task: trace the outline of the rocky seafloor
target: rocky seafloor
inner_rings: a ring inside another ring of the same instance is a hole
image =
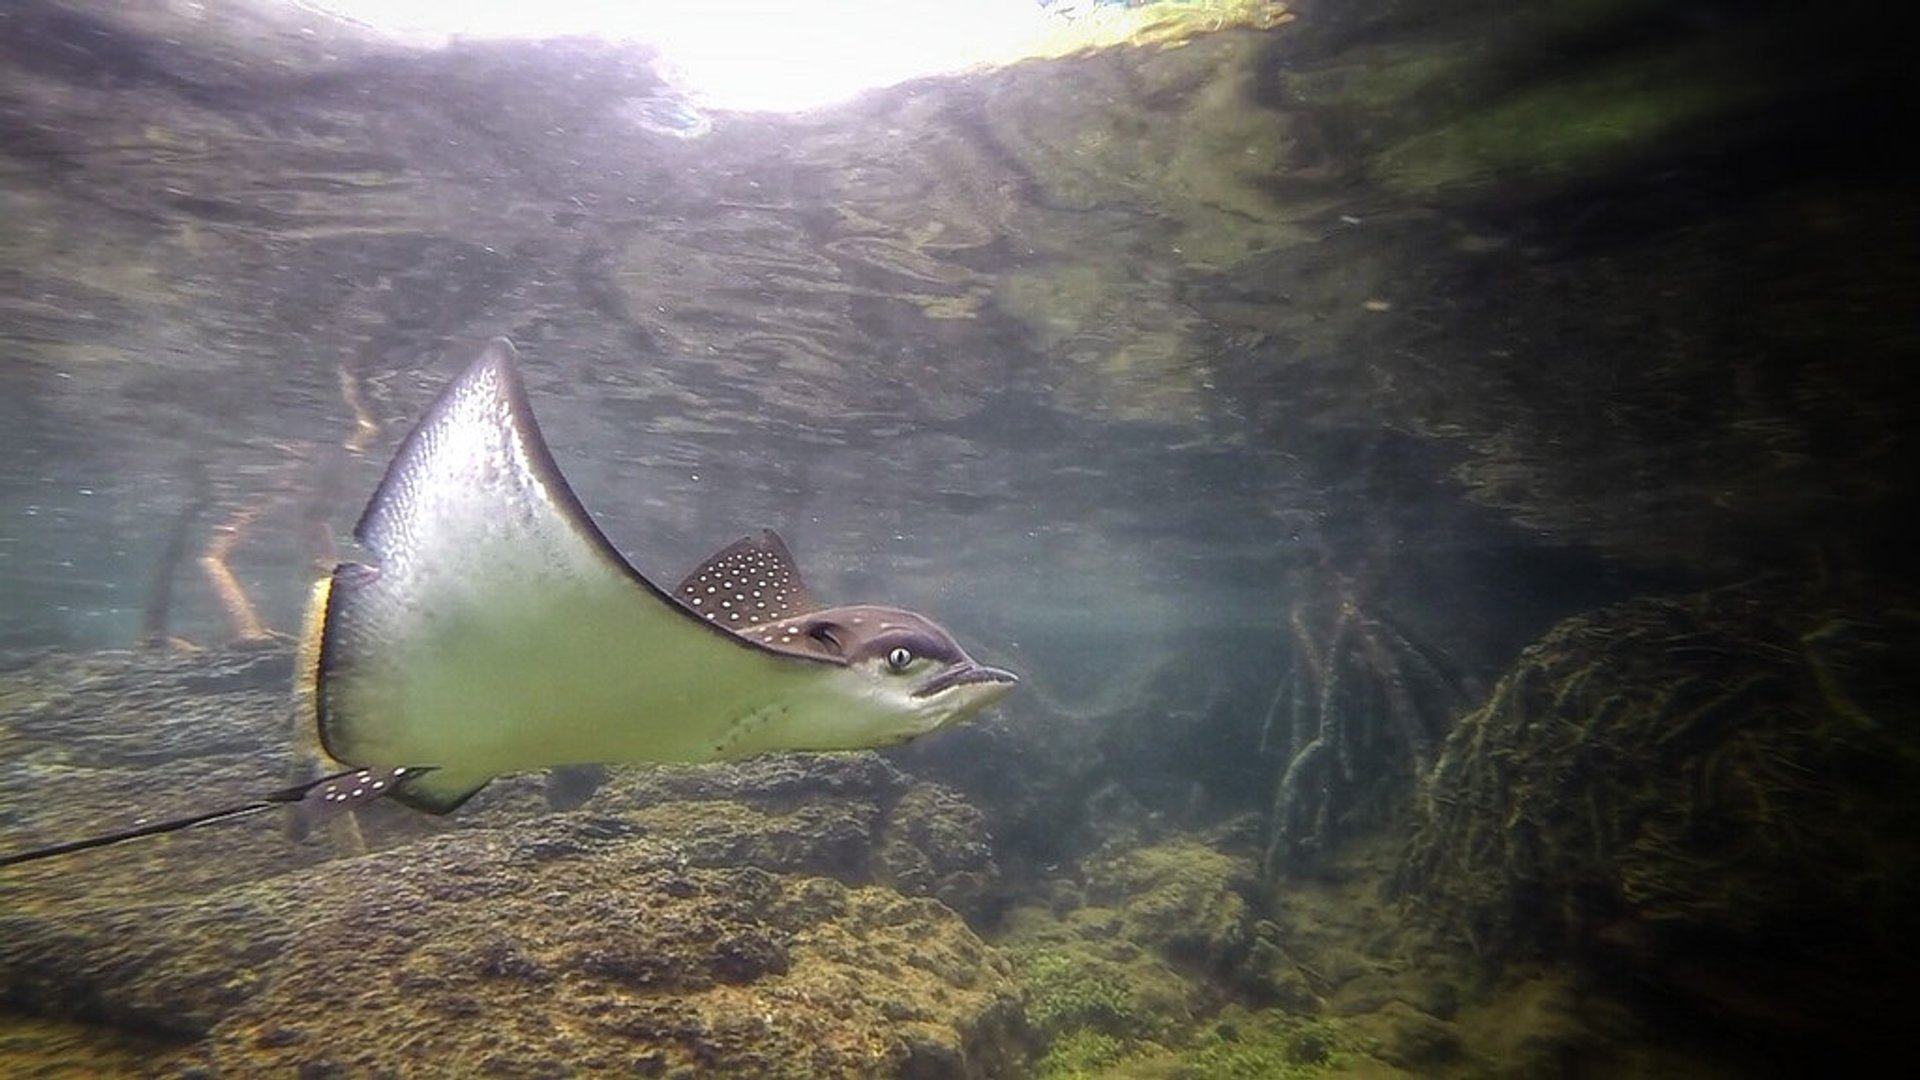
[[[354,838],[335,828],[295,842],[267,816],[15,867],[0,874],[0,1072],[41,1076],[524,1076],[1225,1077],[1594,1075],[1739,1075],[1721,1055],[1668,1038],[1618,981],[1554,962],[1552,949],[1503,949],[1498,966],[1480,963],[1456,940],[1471,918],[1444,915],[1445,890],[1423,885],[1411,908],[1384,885],[1418,871],[1444,820],[1410,848],[1404,823],[1342,846],[1309,872],[1263,881],[1258,820],[1235,815],[1201,826],[1112,834],[1066,863],[1033,865],[993,833],[996,810],[877,754],[772,757],[714,767],[618,770],[570,810],[553,810],[537,776],[505,778],[447,819],[380,804],[360,813]],[[267,648],[52,656],[0,676],[0,818],[11,849],[228,801],[276,784],[288,752],[287,651]],[[1519,678],[1581,624],[1569,623],[1528,654]],[[1602,685],[1605,665],[1586,664],[1583,686]]]
[[[580,1075],[848,1076],[1385,1075],[1446,1065],[1465,1054],[1449,990],[1367,937],[1394,923],[1377,892],[1379,850],[1263,912],[1254,851],[1239,826],[1109,846],[1069,865],[1003,874],[986,817],[958,789],[916,779],[876,754],[772,757],[719,767],[621,770],[572,810],[554,812],[537,776],[504,779],[444,820],[381,804],[359,814],[355,853],[336,829],[295,842],[266,816],[14,867],[0,877],[0,999],[8,1013],[0,1053],[9,1075],[281,1076]],[[289,746],[286,649],[51,656],[0,677],[0,748],[6,751],[0,813],[11,847],[52,841],[235,800],[278,783]]]

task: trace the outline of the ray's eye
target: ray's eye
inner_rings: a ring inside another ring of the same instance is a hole
[[[905,647],[896,645],[887,655],[887,662],[892,671],[898,672],[903,671],[912,663],[914,658],[913,653]]]

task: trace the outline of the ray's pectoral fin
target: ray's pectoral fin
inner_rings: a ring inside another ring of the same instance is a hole
[[[610,775],[609,768],[599,765],[571,765],[555,767],[549,770],[544,784],[544,795],[549,808],[556,811],[565,811],[578,808],[594,795]]]
[[[435,768],[429,770],[417,771],[393,792],[392,798],[415,809],[435,814],[447,814],[458,808],[481,790],[493,779],[493,775],[477,775],[445,769]]]
[[[349,770],[284,790],[290,793],[298,792],[297,806],[311,821],[320,820],[329,815],[358,808],[386,796],[399,794],[409,784],[425,777],[427,770],[397,767],[393,768]]]
[[[558,472],[532,417],[508,342],[496,339],[441,395],[401,445],[354,532],[372,560],[336,568],[322,628],[315,697],[316,730],[328,755],[340,761],[431,767],[393,793],[401,803],[436,814],[455,810],[499,772],[547,764],[541,733],[559,687],[577,691],[582,677],[614,663],[613,644],[692,620],[628,567],[595,527]]]

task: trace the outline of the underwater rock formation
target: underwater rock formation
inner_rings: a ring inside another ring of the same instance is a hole
[[[1482,706],[1457,725],[1423,786],[1415,838],[1396,886],[1418,920],[1441,929],[1491,961],[1578,955],[1611,979],[1658,1000],[1786,1043],[1802,1038],[1832,1053],[1834,1030],[1852,1030],[1852,1045],[1886,1032],[1881,1004],[1910,976],[1919,900],[1920,742],[1905,716],[1918,686],[1898,657],[1912,655],[1920,630],[1910,609],[1861,605],[1845,611],[1774,586],[1730,589],[1672,599],[1639,599],[1565,621],[1527,650]]]
[[[1398,957],[1384,928],[1394,923],[1376,888],[1393,859],[1383,844],[1339,856],[1339,871],[1290,883],[1269,904],[1259,904],[1258,858],[1250,831],[1241,837],[1184,835],[1163,842],[1114,850],[1083,861],[1073,882],[1055,879],[1045,903],[1015,908],[997,944],[1009,954],[1026,992],[1027,1017],[1038,1054],[1035,1074],[1045,1080],[1090,1076],[1148,1076],[1237,1078],[1429,1075],[1470,1056],[1455,1019],[1459,999],[1443,971]]]
[[[712,870],[691,866],[673,840],[613,819],[574,817],[434,837],[402,849],[179,902],[0,920],[0,996],[13,1005],[87,1016],[114,1026],[178,1036],[180,1071],[293,1073],[296,1069],[396,1075],[429,1060],[463,1074],[532,1075],[652,1074],[696,1067],[713,1075],[802,1076],[875,1075],[994,1076],[1010,1069],[1020,1017],[1019,995],[1004,964],[952,912],[935,902],[748,866]]]
[[[764,757],[722,766],[637,768],[622,770],[585,808],[619,816],[675,837],[694,865],[715,866],[746,863],[777,872],[820,874],[849,883],[886,885],[906,896],[936,898],[970,920],[985,920],[995,911],[1000,873],[982,814],[958,792],[945,786],[918,781],[873,753],[826,756],[798,755]]]

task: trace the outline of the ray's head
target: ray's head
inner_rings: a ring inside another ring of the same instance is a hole
[[[744,629],[741,635],[775,650],[830,661],[845,668],[868,708],[852,710],[843,718],[848,745],[877,746],[904,742],[964,720],[1003,697],[1019,682],[1014,673],[975,662],[945,629],[918,613],[882,606],[854,605],[821,610]]]

